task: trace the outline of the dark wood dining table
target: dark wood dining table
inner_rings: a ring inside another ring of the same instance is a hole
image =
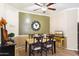
[[[28,48],[29,52],[29,57],[31,54],[31,46],[34,42],[34,41],[33,37],[32,39],[27,39],[26,42],[25,48],[26,46],[25,50],[27,51],[27,44],[28,46],[29,50]],[[54,38],[53,43],[53,47],[54,49],[53,48],[55,54],[56,52],[56,40]],[[41,37],[39,36],[35,37],[35,38],[39,39]],[[43,39],[43,42],[46,42],[47,39]]]

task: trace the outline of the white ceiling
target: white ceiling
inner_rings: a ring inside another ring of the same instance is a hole
[[[34,12],[38,13],[42,13],[42,10],[41,9],[36,11],[32,11],[39,8],[41,8],[33,3],[9,3],[7,4],[18,9],[26,11],[32,12],[36,13]],[[61,11],[65,9],[72,8],[79,8],[79,3],[56,3],[56,4],[49,6],[52,8],[56,8],[56,11],[47,10],[47,12],[45,13],[50,14],[53,12]]]

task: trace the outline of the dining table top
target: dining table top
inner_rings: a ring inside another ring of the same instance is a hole
[[[55,37],[52,39],[51,35],[47,35],[45,39],[44,37],[42,43],[43,42],[45,42],[51,39],[52,40],[54,41],[59,40],[64,40],[63,37]],[[43,37],[43,36],[38,35],[40,36],[35,36],[32,38],[25,39],[27,40],[25,41],[29,44],[35,43],[34,42],[34,39],[38,39]],[[36,43],[38,41],[36,40],[35,40]]]
[[[34,38],[28,39],[30,38],[26,39],[26,42],[29,44],[35,43],[34,42]],[[43,38],[43,42],[45,42],[49,40],[50,39]],[[53,41],[60,40],[65,40],[63,38],[61,39],[53,39]],[[38,41],[36,40],[35,40],[36,43]]]
[[[35,38],[30,38],[32,39],[26,39],[27,43],[30,44],[34,43],[34,39]],[[48,38],[43,38],[43,41],[41,42],[45,42],[49,40]],[[53,41],[56,41],[54,38]],[[35,40],[36,43],[38,41],[36,40]]]

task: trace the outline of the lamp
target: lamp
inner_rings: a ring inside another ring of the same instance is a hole
[[[0,29],[3,25],[1,21],[0,20]]]
[[[2,26],[7,24],[6,20],[3,18],[1,18],[0,23],[0,27],[2,27]]]
[[[2,24],[6,25],[7,23],[5,19],[3,17],[1,20]]]

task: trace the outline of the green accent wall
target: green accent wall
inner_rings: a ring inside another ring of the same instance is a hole
[[[50,31],[50,17],[46,16],[39,15],[27,13],[19,12],[19,34],[21,35],[28,34],[41,33],[49,33]],[[41,25],[41,26],[40,30],[36,31],[33,31],[31,25],[33,21],[39,21]]]

